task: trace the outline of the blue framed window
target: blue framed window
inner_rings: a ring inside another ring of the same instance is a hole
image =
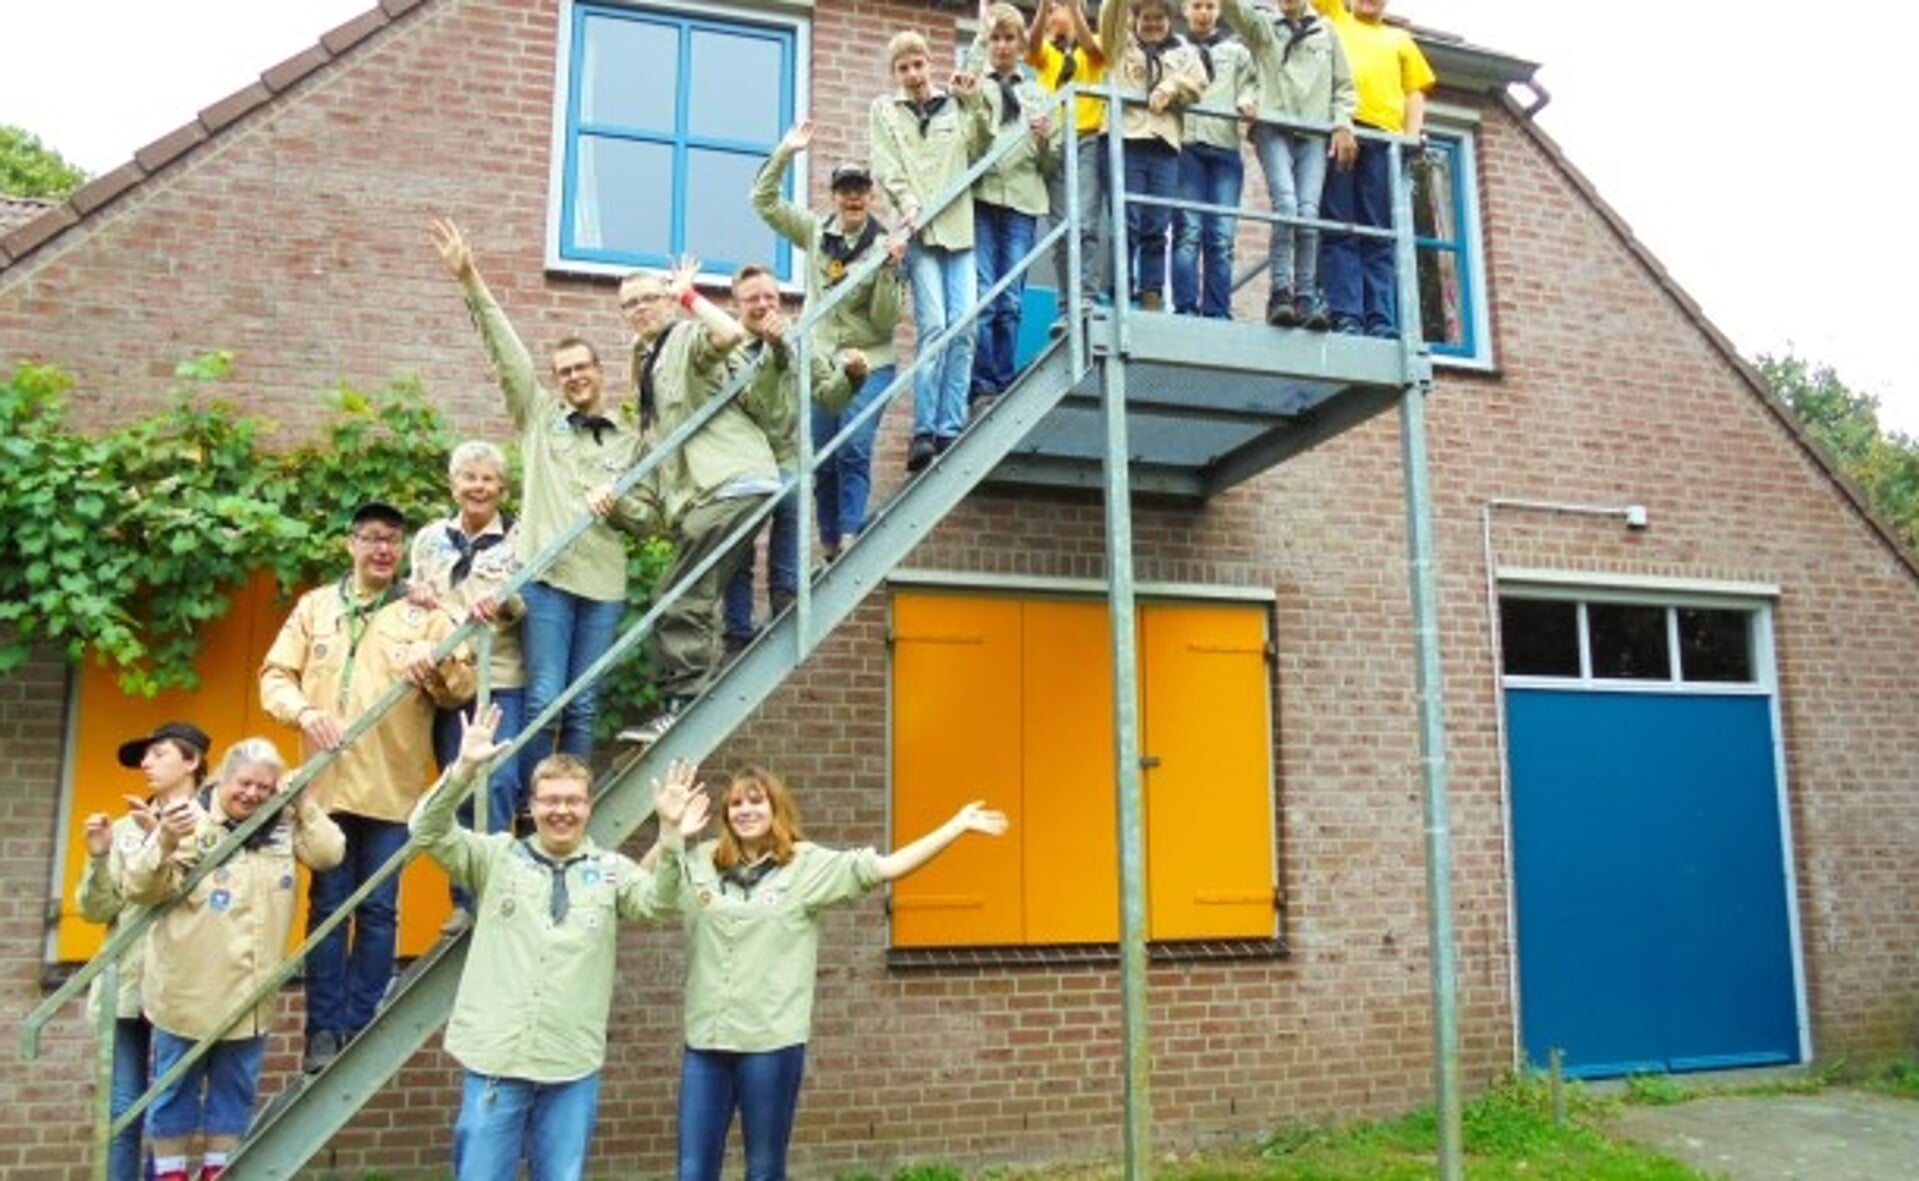
[[[1486,302],[1480,285],[1482,272],[1471,138],[1462,134],[1436,131],[1429,134],[1431,166],[1415,174],[1414,213],[1424,336],[1436,358],[1482,363],[1490,363]]]
[[[707,273],[729,273],[748,262],[769,263],[783,280],[792,276],[792,250],[752,213],[747,201],[751,180],[793,119],[799,32],[793,24],[764,23],[658,8],[580,2],[572,5],[558,245],[560,260],[618,266],[662,266],[688,252],[700,258]]]

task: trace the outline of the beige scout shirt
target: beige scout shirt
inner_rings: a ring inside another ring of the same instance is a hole
[[[886,193],[901,217],[919,225],[918,239],[924,246],[954,251],[970,250],[975,242],[971,191],[963,193],[928,222],[923,215],[929,205],[954,185],[991,145],[993,134],[986,102],[980,92],[962,96],[939,91],[929,99],[927,108],[918,108],[902,91],[878,97],[870,107],[869,146],[875,183]]]
[[[830,906],[862,896],[880,882],[877,853],[871,847],[836,851],[807,842],[797,843],[793,860],[769,873],[748,891],[723,879],[712,863],[716,842],[705,842],[687,855],[680,878],[680,905],[687,942],[687,974],[684,1003],[686,1044],[696,1049],[735,1052],[765,1052],[808,1041],[816,978],[820,913]]]
[[[569,905],[563,924],[551,920],[554,872],[531,856],[527,843],[506,833],[474,834],[453,821],[460,782],[448,777],[418,808],[409,824],[427,852],[476,897],[472,942],[444,1039],[446,1050],[468,1070],[484,1075],[554,1084],[583,1078],[601,1069],[615,973],[618,920],[662,920],[673,914],[681,857],[679,849],[662,847],[656,873],[615,851],[599,849],[589,839],[563,867]]]
[[[1196,52],[1182,40],[1161,54],[1158,85],[1150,86],[1152,71],[1146,53],[1125,26],[1123,15],[1131,6],[1121,1],[1102,5],[1098,29],[1112,77],[1121,90],[1165,94],[1169,101],[1166,111],[1155,114],[1142,102],[1125,102],[1121,131],[1125,139],[1158,139],[1176,149],[1182,145],[1184,117],[1179,108],[1198,100],[1206,88],[1206,75]]]
[[[806,297],[809,308],[836,287],[848,270],[869,256],[871,251],[884,251],[888,229],[870,214],[859,236],[844,234],[834,213],[821,217],[780,197],[780,184],[794,153],[782,147],[776,149],[756,175],[751,194],[752,208],[772,229],[808,255]],[[874,370],[895,363],[894,333],[902,315],[904,283],[899,266],[885,265],[837,305],[815,328],[815,347],[833,356],[848,348],[862,349]],[[858,246],[870,226],[872,232],[864,247]]]
[[[474,548],[470,568],[457,587],[452,585],[451,576],[462,555],[451,534],[463,532],[458,513],[450,518],[427,525],[414,536],[410,566],[412,580],[432,587],[443,609],[456,619],[466,619],[474,600],[495,592],[520,569],[517,520],[510,528],[500,513],[472,541]],[[525,604],[517,595],[511,603],[502,604],[499,621],[495,623],[490,670],[492,688],[519,688],[525,684],[520,622]]]
[[[271,823],[266,841],[256,849],[243,849],[205,878],[151,927],[142,985],[145,1014],[154,1025],[184,1038],[210,1037],[237,1001],[260,985],[283,962],[297,902],[295,860],[317,871],[333,868],[343,857],[345,842],[339,826],[304,793]],[[143,844],[127,864],[127,893],[133,900],[152,906],[174,895],[189,871],[228,834],[228,824],[215,795],[209,791],[197,828],[167,857],[156,838]],[[273,1027],[278,999],[270,994],[223,1036],[229,1040],[263,1035]]]
[[[784,472],[797,469],[800,414],[799,370],[793,349],[783,342],[776,343],[751,340],[738,352],[739,362],[745,365],[764,352],[765,358],[742,397],[743,407],[768,440],[777,466]],[[850,402],[852,387],[844,370],[817,350],[809,354],[812,402],[832,413],[838,413]]]
[[[483,283],[467,288],[467,303],[491,359],[519,438],[523,481],[517,550],[522,561],[530,560],[586,512],[586,494],[619,478],[633,452],[637,431],[609,406],[606,423],[598,432],[572,422],[573,411],[564,400],[540,386],[532,357]],[[625,601],[627,560],[623,537],[607,522],[595,520],[536,581],[594,601]]]
[[[1202,74],[1206,74],[1206,60],[1210,55],[1212,70],[1205,89],[1198,100],[1198,105],[1233,110],[1242,102],[1257,102],[1260,91],[1258,75],[1248,46],[1236,37],[1227,36],[1204,49],[1196,41],[1187,41],[1200,61]],[[1189,114],[1184,116],[1183,135],[1185,144],[1201,144],[1235,152],[1239,150],[1239,119]]]
[[[989,110],[989,121],[995,135],[994,148],[1003,140],[1017,135],[1024,138],[974,184],[974,200],[1038,217],[1048,214],[1050,207],[1046,179],[1057,171],[1059,146],[1064,142],[1057,111],[1054,116],[1055,132],[1050,138],[1033,134],[1028,120],[1047,109],[1048,93],[1015,64],[1011,80],[1018,109],[1014,119],[1004,119],[1005,100],[999,76],[992,71],[984,30],[968,49],[963,68],[978,75]]]
[[[748,489],[767,493],[777,489],[779,476],[769,441],[737,399],[717,413],[674,454],[665,458],[652,476],[650,487],[670,523],[676,521],[689,509]],[[636,341],[632,361],[632,377],[636,400],[653,349],[661,352],[652,368],[655,423],[634,441],[628,464],[636,463],[658,441],[664,439],[714,397],[724,392],[734,372],[729,354],[714,347],[707,331],[695,320],[679,319],[652,342]]]
[[[125,868],[128,860],[139,851],[149,835],[128,815],[113,822],[110,832],[111,845],[107,854],[100,857],[89,856],[76,891],[76,907],[84,920],[106,925],[109,940],[125,924],[134,921],[146,908],[128,901],[125,894]],[[130,947],[121,960],[115,1016],[124,1020],[142,1016],[140,987],[146,943],[144,936]],[[102,979],[96,977],[88,993],[88,1017],[98,1018]]]
[[[457,626],[443,610],[417,607],[407,602],[397,582],[378,607],[355,609],[342,582],[303,594],[267,653],[260,676],[262,707],[281,724],[298,727],[300,713],[310,705],[331,712],[344,728],[369,709],[390,686],[404,682],[404,658],[414,643],[440,644]],[[429,692],[410,690],[381,720],[342,752],[308,789],[326,809],[391,822],[403,822],[430,775],[433,707],[454,707],[472,698],[476,682],[471,653],[464,645],[440,664]],[[320,753],[302,734],[302,762]]]

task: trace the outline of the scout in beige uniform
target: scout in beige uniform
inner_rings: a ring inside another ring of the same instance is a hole
[[[1228,213],[1175,212],[1172,288],[1176,312],[1218,318],[1230,318],[1233,280],[1233,239],[1237,220]],[[1179,167],[1179,196],[1183,200],[1237,208],[1242,198],[1243,174],[1238,119],[1187,114]],[[1184,0],[1188,43],[1199,57],[1208,82],[1199,102],[1203,106],[1236,110],[1256,98],[1257,80],[1247,46],[1218,23],[1220,0]]]
[[[556,394],[541,386],[533,358],[477,270],[469,243],[457,225],[442,218],[431,225],[433,241],[447,269],[461,287],[469,311],[493,365],[519,441],[523,480],[516,551],[523,562],[549,546],[583,513],[587,492],[616,478],[629,461],[637,435],[636,426],[611,410],[601,360],[592,345],[577,336],[561,339],[551,351],[551,374],[560,391]],[[523,591],[526,612],[522,625],[526,681],[525,718],[535,719],[613,643],[626,602],[626,549],[617,530],[596,522]],[[590,760],[598,691],[589,685],[563,707],[557,720],[557,749]],[[528,744],[526,765],[555,749],[555,745],[539,742]]]
[[[476,898],[475,928],[443,1044],[465,1070],[463,1103],[455,1130],[454,1169],[460,1181],[513,1181],[524,1157],[539,1181],[570,1181],[581,1176],[594,1122],[614,976],[618,922],[668,918],[675,907],[684,836],[697,834],[705,823],[709,801],[693,790],[693,768],[677,763],[654,789],[660,835],[651,872],[620,853],[598,847],[586,833],[592,809],[589,767],[571,756],[553,755],[534,768],[531,810],[536,832],[528,838],[470,832],[454,824],[455,800],[494,756],[498,707],[488,708],[466,728],[458,760],[412,816],[411,827],[427,852]]]
[[[321,872],[340,862],[346,842],[341,830],[305,792],[169,910],[152,926],[142,980],[143,1008],[154,1027],[155,1075],[165,1075],[201,1038],[220,1037],[210,1051],[156,1098],[147,1112],[146,1128],[153,1147],[156,1181],[185,1181],[190,1141],[204,1136],[201,1181],[215,1181],[250,1123],[265,1046],[279,998],[270,994],[226,1031],[220,1032],[236,1001],[259,987],[282,962],[296,907],[295,862]],[[275,746],[265,738],[250,738],[228,750],[214,786],[197,803],[179,801],[169,807],[154,834],[126,863],[127,895],[133,901],[151,906],[173,897],[197,862],[277,791],[286,768]]]
[[[802,840],[792,796],[777,777],[757,767],[736,774],[723,796],[720,836],[688,853],[681,876],[679,901],[686,937],[685,1034],[678,1127],[679,1181],[718,1181],[728,1131],[736,1112],[741,1115],[746,1177],[782,1179],[803,1071],[813,1001],[821,914],[828,907],[861,897],[880,883],[899,879],[921,867],[968,831],[997,836],[1007,828],[1006,816],[970,803],[938,829],[887,855],[868,848],[833,850]]]
[[[340,581],[302,595],[265,657],[261,675],[262,705],[274,719],[302,730],[304,758],[337,746],[344,730],[398,683],[416,687],[313,781],[311,791],[346,833],[348,854],[337,869],[313,875],[307,930],[317,927],[405,844],[405,818],[429,774],[434,706],[452,706],[471,697],[476,683],[470,654],[463,648],[435,666],[429,655],[457,626],[446,612],[408,602],[404,582],[395,578],[405,541],[404,518],[390,505],[370,501],[356,510],[347,544],[353,567]],[[399,882],[394,874],[313,950],[307,961],[306,1067],[317,1070],[331,1060],[342,1043],[368,1024],[393,972]]]
[[[144,802],[129,798],[134,810],[117,821],[100,812],[86,817],[84,831],[88,858],[77,889],[76,907],[86,921],[108,924],[108,938],[146,909],[129,901],[125,891],[125,866],[146,841],[160,813],[175,801],[190,800],[206,777],[210,739],[192,723],[166,722],[148,736],[121,744],[117,756],[122,767],[141,769],[151,792]],[[150,1086],[151,1027],[142,1010],[140,988],[146,941],[143,937],[120,960],[118,996],[105,997],[97,979],[89,993],[89,1015],[97,1018],[102,1003],[116,1006],[111,1112],[117,1120]],[[108,1170],[109,1181],[144,1181],[141,1122],[136,1122],[113,1139]]]

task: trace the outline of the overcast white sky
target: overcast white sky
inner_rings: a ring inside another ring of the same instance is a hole
[[[1752,0],[1742,4],[1594,3],[1563,0],[1393,0],[1398,14],[1544,64],[1540,77],[1554,97],[1540,121],[1719,325],[1747,352],[1787,349],[1833,364],[1850,385],[1879,395],[1888,425],[1919,436],[1919,380],[1901,351],[1919,332],[1905,317],[1916,304],[1905,285],[1919,277],[1919,239],[1909,217],[1911,164],[1919,149],[1899,128],[1910,103],[1910,45],[1919,29],[1919,14],[1903,3],[1854,6],[1843,28],[1804,3]],[[5,21],[12,52],[0,77],[0,122],[22,125],[93,173],[110,170],[152,140],[371,5],[372,0],[41,0],[11,5]]]

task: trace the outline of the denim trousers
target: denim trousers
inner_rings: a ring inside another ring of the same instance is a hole
[[[575,1181],[582,1177],[596,1118],[600,1073],[564,1083],[538,1083],[527,1080],[480,1075],[469,1071],[464,1075],[463,1096],[454,1134],[454,1171],[457,1181],[516,1181],[522,1159],[527,1163],[532,1181]]]
[[[1180,210],[1175,213],[1172,283],[1174,308],[1182,314],[1198,314],[1212,318],[1230,318],[1233,289],[1233,253],[1236,218],[1231,215]],[[1184,200],[1237,208],[1241,200],[1245,169],[1238,151],[1196,142],[1185,146],[1179,156],[1179,197]]]
[[[306,960],[307,1035],[324,1030],[350,1036],[368,1025],[389,983],[394,966],[399,878],[395,873],[369,895],[348,919],[311,949]],[[309,934],[341,907],[344,901],[407,843],[407,825],[337,811],[331,814],[345,836],[345,856],[335,868],[312,873],[307,930]]]
[[[872,449],[883,411],[873,414],[831,455],[820,461],[815,470],[816,517],[820,542],[830,549],[837,548],[843,540],[857,536],[864,526],[871,485]],[[854,418],[892,385],[897,368],[890,364],[873,369],[847,406],[840,412],[827,411],[816,403],[812,411],[813,444],[816,452],[831,442]]]
[[[1252,141],[1265,178],[1273,212],[1283,216],[1318,218],[1327,175],[1327,143],[1322,139],[1292,133],[1260,123],[1252,128]],[[1272,289],[1306,297],[1316,294],[1319,281],[1320,237],[1318,230],[1274,223],[1269,240],[1269,276]]]
[[[677,552],[672,567],[662,576],[656,594],[678,585],[716,549],[723,550],[721,557],[687,585],[683,594],[661,612],[652,636],[651,656],[654,682],[662,697],[689,699],[702,692],[720,660],[720,606],[725,586],[752,551],[751,535],[733,541],[735,529],[767,499],[763,494],[713,500],[687,509],[676,527]]]
[[[1126,209],[1127,250],[1132,270],[1132,295],[1135,300],[1147,292],[1165,293],[1168,245],[1172,211],[1165,206],[1128,203]],[[1179,190],[1180,151],[1161,140],[1155,139],[1128,139],[1124,145],[1124,178],[1126,193],[1163,198],[1176,198]]]
[[[923,357],[925,345],[968,316],[976,304],[978,288],[973,251],[929,247],[916,239],[909,246],[906,263],[913,299],[917,348]],[[970,326],[956,335],[937,360],[922,364],[915,378],[914,435],[951,439],[957,436],[967,423],[968,395],[975,345],[975,332]]]
[[[768,575],[769,605],[774,597],[796,595],[801,561],[801,543],[798,519],[797,491],[781,496],[770,515],[770,524],[760,531],[768,534]],[[723,635],[736,640],[750,640],[756,633],[753,587],[757,556],[752,542],[748,542],[742,560],[725,585],[723,596]],[[782,480],[792,479],[791,473],[782,473]]]
[[[1106,182],[1106,142],[1103,135],[1081,133],[1077,140],[1077,210],[1081,256],[1082,299],[1090,301],[1103,289],[1100,278],[1106,253],[1100,250],[1101,220],[1105,212]],[[1053,248],[1054,269],[1062,308],[1069,295],[1070,249],[1067,236],[1062,236]],[[1050,208],[1056,220],[1062,218],[1067,207],[1066,169],[1063,165],[1056,175],[1048,179],[1047,186]]]
[[[522,592],[526,608],[522,629],[526,678],[525,721],[535,718],[612,645],[624,607],[622,601],[590,599],[540,582],[528,582]],[[588,687],[564,706],[559,716],[557,748],[537,739],[525,746],[521,765],[523,795],[530,794],[530,776],[535,764],[556,749],[590,761],[594,745],[593,726],[596,713],[596,687]]]
[[[117,1120],[148,1088],[153,1077],[151,1062],[153,1028],[144,1017],[120,1017],[115,1022],[111,1112]],[[143,1121],[137,1121],[113,1138],[109,1166],[109,1181],[143,1181],[148,1175],[142,1151]]]
[[[517,812],[524,811],[519,752],[495,764],[487,784],[488,832],[508,831]],[[436,765],[442,773],[457,759],[462,731],[461,722],[468,710],[455,708],[435,711],[432,736]],[[525,689],[516,688],[493,688],[490,700],[500,708],[501,720],[495,732],[495,740],[504,744],[517,736],[525,723]],[[473,801],[470,797],[459,809],[459,820],[469,828],[473,826],[474,810]],[[465,890],[456,885],[449,890],[455,907],[469,908],[470,900]]]
[[[1391,336],[1396,335],[1396,289],[1395,246],[1391,238],[1359,237],[1350,234],[1328,233],[1320,252],[1325,295],[1334,318],[1357,320],[1368,335]],[[1327,220],[1381,228],[1391,228],[1393,197],[1389,146],[1372,140],[1362,140],[1354,168],[1334,171],[1326,182],[1323,206]]]
[[[266,1043],[265,1035],[217,1042],[173,1084],[160,1093],[146,1112],[146,1133],[154,1140],[184,1138],[200,1131],[211,1137],[244,1138],[251,1120]],[[153,1029],[154,1077],[162,1076],[193,1048],[195,1041],[157,1028]]]
[[[980,319],[970,392],[975,397],[1002,394],[1015,377],[1015,358],[1025,280],[1023,273],[988,304]],[[1037,218],[1011,208],[975,200],[975,260],[980,298],[995,284],[1014,271],[1031,250],[1036,234]]]
[[[740,1116],[746,1181],[785,1181],[787,1152],[804,1071],[805,1047],[803,1043],[765,1052],[709,1051],[686,1047],[683,1054],[678,1126],[678,1181],[718,1181],[728,1132],[736,1111]]]

